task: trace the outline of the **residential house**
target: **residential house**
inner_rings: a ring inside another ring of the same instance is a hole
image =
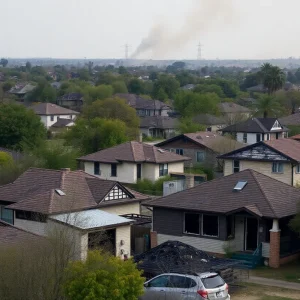
[[[282,124],[284,126],[300,126],[300,112],[298,112],[281,118],[279,120],[280,124]]]
[[[300,134],[296,134],[298,135],[291,136],[290,139],[297,140],[295,141],[300,141]]]
[[[277,139],[279,140],[262,141],[219,156],[219,159],[224,160],[224,176],[225,176],[248,169],[252,169],[266,175],[290,185],[297,186],[300,182],[300,144],[297,140],[291,139]]]
[[[10,89],[9,93],[15,95],[18,99],[19,101],[24,102],[26,98],[26,95],[32,91],[37,87],[35,86],[30,83],[19,83]]]
[[[206,127],[206,131],[215,132],[225,127],[226,126],[226,122],[225,118],[209,114],[198,114],[200,115],[196,115],[193,119],[193,122],[197,123]]]
[[[140,131],[144,136],[156,138],[169,138],[172,136],[174,136],[177,129],[179,125],[178,119],[166,116],[148,116],[146,117],[142,117],[140,120]]]
[[[180,86],[180,90],[193,90],[196,86],[196,84],[187,84],[181,87]]]
[[[173,111],[171,105],[165,103],[158,100],[147,99],[135,94],[126,94],[118,93],[114,95],[114,96],[125,100],[128,105],[136,109],[137,115],[141,117],[148,116],[166,116]]]
[[[248,93],[249,91],[250,95],[253,95],[255,93],[267,93],[268,91],[268,89],[263,86],[265,85],[261,84],[258,84],[258,85],[248,88],[247,89]],[[299,87],[297,85],[293,84],[292,83],[287,81],[283,86],[284,87],[280,90],[288,91],[293,90],[299,90]]]
[[[108,237],[105,241],[113,244],[113,253],[120,256],[130,255],[131,246],[130,242],[131,236],[131,225],[134,221],[118,215],[140,214],[140,202],[150,198],[149,197],[130,190],[118,182],[103,180],[82,171],[72,171],[68,169],[54,170],[31,168],[12,183],[0,187],[0,219],[5,221],[25,230],[44,236],[56,229],[67,230],[72,236],[80,253],[79,258],[85,258],[87,250],[95,246],[89,243],[96,235],[104,235]]]
[[[231,124],[245,120],[251,117],[252,113],[252,111],[248,108],[240,105],[233,102],[224,102],[219,104],[219,109],[223,118],[225,118],[227,124]]]
[[[125,183],[135,183],[139,180],[147,179],[153,181],[154,181],[173,172],[178,173],[184,173],[184,162],[190,159],[189,158],[169,152],[154,146],[134,141],[131,141],[106,149],[78,158],[78,161],[83,163],[85,172],[99,177],[103,179],[116,180]]]
[[[240,148],[244,145],[234,140],[220,135],[212,132],[198,132],[194,133],[188,133],[179,135],[164,141],[155,145],[166,150],[180,155],[184,155],[190,158],[190,161],[185,161],[185,167],[196,166],[199,164],[205,164],[209,166],[214,166],[217,164],[216,157],[217,155]]]
[[[62,83],[60,82],[54,82],[50,83],[51,86],[52,87],[57,90],[60,88]]]
[[[53,126],[57,125],[62,126],[70,126],[74,125],[74,122],[76,117],[79,113],[76,111],[71,110],[51,103],[40,103],[30,107],[36,114],[40,116],[42,122],[45,126],[48,129]]]
[[[257,249],[262,249],[262,255],[271,267],[277,267],[289,259],[300,250],[300,244],[296,234],[290,229],[288,224],[297,212],[297,206],[300,202],[300,193],[298,189],[250,169],[224,177],[203,183],[192,188],[167,196],[149,201],[145,204],[153,209],[153,236],[156,232],[158,245],[172,239],[182,242],[204,251],[215,254],[225,254],[225,247],[230,246],[233,251],[240,252],[246,251],[252,253]]]
[[[287,137],[288,129],[280,123],[279,119],[273,118],[254,118],[235,124],[231,125],[221,129],[222,134],[229,134],[234,135],[237,141],[246,144],[252,144],[256,143],[260,141],[264,141],[278,139]]]
[[[79,93],[70,93],[62,96],[57,99],[57,104],[66,108],[78,111],[81,111],[83,104],[83,95]]]

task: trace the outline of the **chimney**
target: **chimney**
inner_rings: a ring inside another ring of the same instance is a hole
[[[195,184],[194,179],[194,175],[192,174],[187,174],[185,175],[186,181],[186,188],[189,189],[194,187],[194,182]]]
[[[70,168],[61,168],[61,172],[62,171],[68,172],[71,171]]]

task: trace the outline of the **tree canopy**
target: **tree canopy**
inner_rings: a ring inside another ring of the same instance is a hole
[[[21,105],[15,104],[0,104],[0,146],[8,148],[17,150],[32,149],[42,144],[46,137],[46,130],[44,126],[40,121],[40,117],[35,114],[32,110],[28,109]]]
[[[271,94],[282,88],[285,82],[286,78],[284,73],[279,67],[271,65],[270,63],[267,63],[263,64],[259,73],[260,76],[263,84],[266,89],[267,89],[269,94]]]
[[[162,101],[167,99],[166,98],[162,99],[161,99],[161,95],[166,95],[170,99],[174,99],[175,96],[180,86],[180,82],[173,77],[165,74],[159,76],[157,80],[154,82],[152,95],[154,99],[162,100]]]

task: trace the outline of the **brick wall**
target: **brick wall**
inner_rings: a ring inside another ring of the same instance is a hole
[[[280,231],[272,231],[271,229],[270,234],[270,249],[269,266],[273,268],[279,268],[280,264]]]

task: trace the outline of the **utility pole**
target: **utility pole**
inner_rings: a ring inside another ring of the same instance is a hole
[[[130,45],[126,43],[123,47],[124,47],[125,51],[125,59],[127,60],[129,57],[129,49],[131,46]]]
[[[202,58],[202,46],[203,46],[199,41],[198,47],[197,45],[198,52],[197,56],[197,60],[201,60]]]

